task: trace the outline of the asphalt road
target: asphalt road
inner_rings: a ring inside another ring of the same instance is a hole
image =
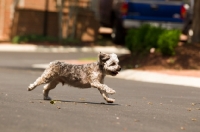
[[[0,53],[0,132],[7,132],[55,132],[119,132],[123,131],[138,132],[180,132],[184,131],[191,132],[200,132],[200,89],[198,88],[178,86],[158,84],[139,82],[113,78],[106,78],[105,83],[116,90],[116,94],[111,96],[117,100],[114,104],[107,104],[96,89],[80,89],[67,86],[68,85],[62,86],[59,84],[56,89],[51,91],[50,95],[56,102],[55,104],[42,100],[42,85],[29,93],[27,90],[28,85],[34,81],[37,77],[41,75],[42,71],[30,68],[31,65],[37,63],[46,63],[52,60],[59,59],[74,59],[84,57],[90,57],[96,55],[92,53],[67,54],[51,53],[6,53]]]

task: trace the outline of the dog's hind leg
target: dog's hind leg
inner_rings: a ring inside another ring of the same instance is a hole
[[[51,100],[51,99],[48,95],[50,90],[54,89],[57,85],[59,82],[56,78],[55,80],[54,80],[50,82],[44,86],[43,95],[43,99],[46,100]]]
[[[41,77],[37,78],[35,82],[29,85],[28,90],[29,91],[33,90],[34,89],[38,86],[42,84],[48,83],[48,80],[44,79],[41,75]]]
[[[54,69],[56,68],[54,66],[53,68],[49,68],[45,70],[43,74],[37,79],[36,80],[35,82],[29,85],[28,90],[29,91],[33,90],[34,89],[38,86],[42,84],[45,84],[51,82],[53,80],[58,77],[58,71]]]
[[[107,102],[108,103],[112,103],[116,100],[115,99],[109,98],[108,94],[104,91],[99,89],[98,89],[103,97]]]

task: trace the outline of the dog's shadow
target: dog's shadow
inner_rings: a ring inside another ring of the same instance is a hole
[[[99,103],[94,102],[82,101],[77,101],[63,100],[46,100],[36,99],[34,100],[39,100],[43,101],[47,102],[45,101],[49,102],[54,101],[66,103],[70,103],[81,104],[85,104],[98,105],[105,105],[114,106],[118,106],[121,104],[111,103],[107,103],[103,102]]]
[[[105,102],[98,103],[94,102],[82,101],[76,101],[62,100],[55,100],[53,101],[58,101],[67,103],[71,103],[82,104],[89,104],[100,105],[104,105],[115,106],[120,104],[112,103],[103,103]]]

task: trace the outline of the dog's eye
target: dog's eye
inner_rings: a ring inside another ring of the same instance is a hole
[[[114,63],[113,63],[109,66],[114,66],[116,64]]]

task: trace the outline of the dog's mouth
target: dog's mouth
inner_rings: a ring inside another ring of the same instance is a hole
[[[113,76],[115,76],[121,71],[121,67],[117,68],[119,69],[111,70],[109,70],[108,73],[109,74]]]
[[[120,72],[116,71],[112,71],[111,73],[112,75],[116,75]]]

